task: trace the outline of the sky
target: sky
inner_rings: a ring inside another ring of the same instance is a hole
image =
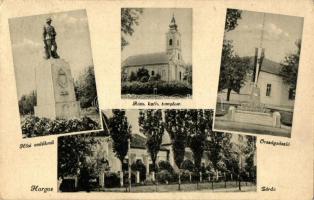
[[[134,55],[141,54],[145,54],[159,52],[166,52],[166,33],[168,32],[170,23],[173,15],[174,15],[178,29],[181,34],[182,54],[183,58],[186,63],[192,63],[192,9],[186,8],[175,8],[171,9],[167,8],[145,8],[140,16],[139,21],[139,25],[134,27],[134,31],[133,35],[126,38],[129,43],[122,51],[122,61],[128,57]]]
[[[77,11],[64,12],[33,16],[14,18],[9,19],[9,24],[15,73],[18,96],[19,99],[23,94],[27,94],[36,89],[35,84],[35,68],[39,63],[43,61],[44,51],[44,45],[42,39],[42,35],[43,27],[46,22],[47,17],[52,17],[52,23],[57,33],[56,40],[58,48],[57,52],[61,58],[68,62],[71,68],[72,75],[75,79],[83,72],[86,67],[93,64],[92,57],[88,24],[87,16],[85,10],[75,10]]]
[[[238,20],[238,26],[234,30],[230,31],[225,34],[225,39],[233,40],[234,49],[237,54],[242,57],[245,56],[254,56],[255,48],[260,46],[261,36],[263,31],[262,47],[265,48],[265,58],[278,62],[283,61],[284,57],[290,53],[294,53],[297,49],[295,43],[298,39],[302,39],[303,22],[303,18],[301,17],[265,13],[264,24],[263,28],[263,17],[264,13],[258,12],[246,11],[242,11],[242,19]]]

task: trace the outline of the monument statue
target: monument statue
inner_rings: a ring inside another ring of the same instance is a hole
[[[74,87],[74,83],[69,63],[62,59],[56,59],[59,58],[57,51],[57,45],[55,40],[56,34],[54,27],[51,24],[52,21],[51,18],[47,18],[46,23],[43,28],[43,39],[45,46],[45,59],[40,62],[35,68],[36,85],[37,97],[37,104],[34,108],[35,116],[39,117],[43,117],[51,119],[71,119],[80,117],[80,102],[76,99]]]
[[[52,20],[50,17],[46,19],[46,23],[43,28],[43,38],[45,49],[45,59],[54,58],[59,58],[58,54],[57,53],[57,45],[55,40],[56,34],[56,32],[53,26],[51,24]]]

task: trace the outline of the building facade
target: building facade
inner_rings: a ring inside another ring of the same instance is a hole
[[[261,103],[271,106],[291,109],[294,106],[295,92],[288,84],[284,83],[281,74],[280,76],[280,71],[282,66],[280,64],[265,58],[262,64],[259,75],[257,84],[260,89],[260,99]],[[240,103],[243,102],[248,102],[250,98],[251,90],[253,84],[251,80],[252,80],[252,73],[250,72],[247,76],[245,85],[241,88],[239,93],[232,91],[230,95],[230,102]],[[223,91],[219,93],[218,101],[226,101],[227,97],[227,90],[223,90]],[[253,64],[253,59],[251,59],[251,64]]]
[[[154,77],[158,74],[160,75],[160,79],[164,81],[183,81],[186,71],[186,67],[182,56],[181,45],[181,34],[178,29],[174,16],[173,16],[169,26],[169,30],[166,34],[166,51],[157,53],[145,54],[136,55],[128,57],[127,59],[123,61],[122,66],[123,74],[126,79],[131,76],[132,73],[136,74],[139,69],[142,68],[148,70],[150,77]]]

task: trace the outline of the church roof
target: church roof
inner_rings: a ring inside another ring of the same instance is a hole
[[[164,52],[160,52],[160,53],[142,54],[128,57],[123,63],[123,67],[134,66],[146,65],[161,64],[167,64],[169,63],[169,59],[167,54]]]

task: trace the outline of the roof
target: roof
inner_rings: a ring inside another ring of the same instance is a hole
[[[132,66],[146,65],[161,64],[167,64],[169,63],[169,59],[167,54],[164,52],[160,52],[160,53],[142,54],[128,57],[123,63],[123,67]]]
[[[262,64],[261,71],[273,74],[280,75],[280,73],[282,66],[281,67],[280,63],[275,62],[266,58],[264,58]],[[253,66],[254,64],[254,57],[250,57],[250,65]]]
[[[132,134],[131,143],[131,148],[147,149],[146,148],[146,138],[142,136],[141,136],[138,134]],[[167,150],[167,148],[163,147],[161,147],[160,150]]]

